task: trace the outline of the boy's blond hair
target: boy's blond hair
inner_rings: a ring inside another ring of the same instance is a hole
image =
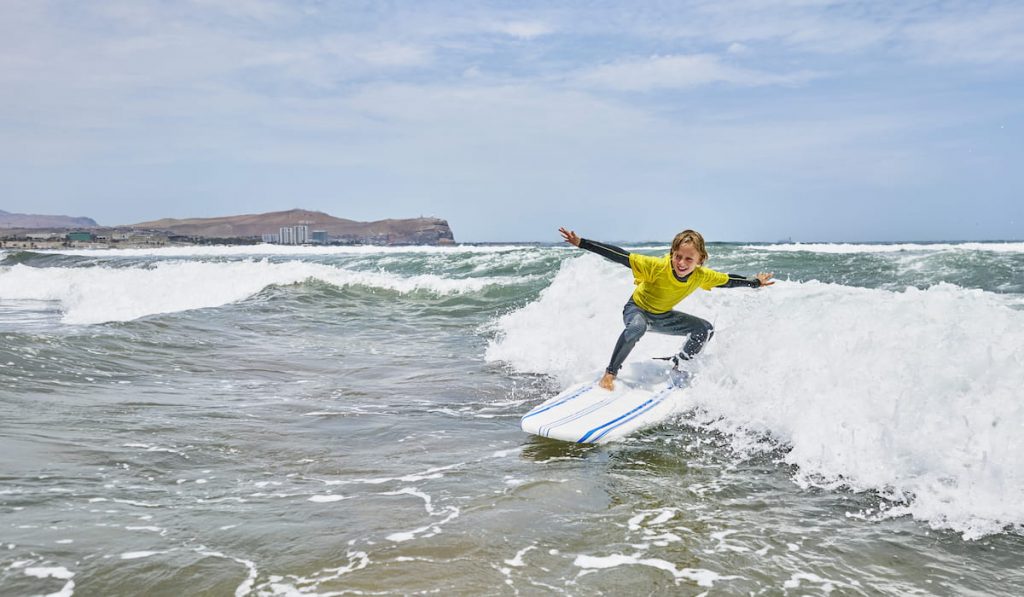
[[[708,259],[708,254],[705,247],[705,241],[702,235],[698,231],[687,229],[677,234],[672,241],[671,252],[675,253],[680,246],[685,244],[693,247],[701,255],[701,264]]]

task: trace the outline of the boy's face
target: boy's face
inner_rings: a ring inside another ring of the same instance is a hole
[[[700,254],[692,245],[686,244],[681,244],[671,255],[671,263],[674,271],[678,276],[683,277],[689,274],[695,269],[702,264]]]

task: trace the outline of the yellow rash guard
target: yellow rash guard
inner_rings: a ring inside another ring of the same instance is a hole
[[[726,284],[730,275],[703,267],[698,267],[688,275],[685,281],[681,281],[674,275],[669,256],[653,257],[629,252],[629,263],[637,286],[632,295],[632,299],[640,308],[652,313],[666,313],[682,300],[699,288],[707,290]]]

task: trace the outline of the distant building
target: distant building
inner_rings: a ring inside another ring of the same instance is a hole
[[[294,239],[293,231],[292,227],[281,227],[279,231],[279,243],[281,244],[288,245],[295,244]]]
[[[280,238],[278,234],[262,234],[262,242],[270,244],[277,244]]]
[[[67,239],[70,241],[77,241],[88,242],[93,240],[93,234],[89,232],[71,232],[67,234]]]
[[[281,227],[279,231],[279,240],[280,244],[289,245],[299,245],[309,243],[309,231],[307,225],[297,225],[288,227]]]
[[[328,235],[326,231],[322,230],[314,230],[312,233],[312,242],[319,244],[328,244]]]

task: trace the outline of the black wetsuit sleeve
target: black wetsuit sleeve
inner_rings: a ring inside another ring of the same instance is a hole
[[[740,287],[757,288],[762,285],[759,279],[755,277],[751,278],[741,276],[733,274],[727,274],[729,278],[727,282],[718,287],[723,288],[731,288]]]
[[[590,240],[581,237],[579,248],[593,252],[617,263],[630,267],[629,252],[619,247]]]

